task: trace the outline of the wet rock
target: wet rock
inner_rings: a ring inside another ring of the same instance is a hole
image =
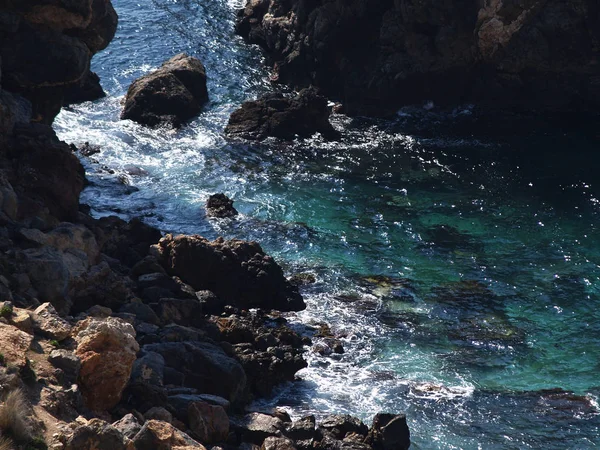
[[[47,337],[58,341],[62,341],[69,336],[72,328],[70,324],[59,316],[54,307],[49,303],[44,303],[33,312],[33,323],[35,332]]]
[[[247,308],[251,307],[272,308],[284,311],[305,309],[305,305],[299,293],[286,280],[281,269],[272,258],[266,255],[257,243],[238,240],[225,240],[221,238],[211,242],[197,235],[189,236],[179,236],[167,235],[153,247],[153,253],[170,274],[179,276],[197,290],[210,290],[227,304]]]
[[[135,339],[135,332],[132,326],[119,319],[110,317],[105,319],[99,319],[89,318],[79,323],[73,333],[77,344],[76,355],[81,359],[81,368],[79,378],[79,382],[86,405],[91,409],[97,411],[103,411],[112,408],[120,401],[122,393],[130,377],[132,368],[139,346]]]
[[[596,44],[600,38],[597,7],[584,0],[551,1],[541,4],[535,0],[512,2],[481,2],[474,0],[444,3],[433,0],[411,0],[373,4],[364,0],[307,3],[302,1],[252,0],[238,14],[237,32],[249,41],[265,49],[273,66],[272,79],[294,86],[318,86],[329,98],[342,101],[346,112],[352,114],[377,115],[394,114],[402,105],[423,104],[429,101],[443,105],[474,103],[490,108],[578,111],[595,111],[600,103],[599,69],[595,63],[598,53]],[[562,39],[554,40],[547,37],[559,35]]]
[[[292,275],[289,279],[290,283],[295,286],[302,286],[316,283],[317,280],[315,275],[306,271],[305,273],[299,273]]]
[[[254,140],[262,140],[268,137],[274,137],[291,140],[298,136],[303,138],[307,138],[318,132],[328,138],[334,139],[339,135],[329,122],[329,110],[327,106],[327,99],[319,94],[315,88],[302,89],[295,97],[285,97],[280,94],[267,94],[256,100],[243,103],[241,108],[232,113],[225,131],[230,136]]]
[[[300,419],[291,423],[285,425],[284,434],[291,439],[295,441],[309,441],[315,438],[316,432],[315,428],[316,426],[316,419],[312,414],[311,416],[307,416]]]
[[[367,438],[367,442],[372,445],[374,450],[407,450],[410,446],[410,434],[405,414],[397,414],[378,413],[375,416]]]
[[[99,419],[92,419],[85,425],[78,427],[66,443],[65,450],[126,450],[127,446],[124,437],[119,430],[106,422]]]
[[[134,436],[141,430],[142,426],[137,419],[133,414],[127,414],[118,421],[111,425],[118,430],[124,436],[129,439],[133,439]]]
[[[356,433],[363,436],[366,436],[368,432],[368,427],[361,422],[360,420],[349,415],[332,415],[325,418],[319,423],[319,427],[333,434],[338,439],[342,439],[349,433]]]
[[[221,406],[213,405],[203,402],[194,402],[189,405],[188,412],[189,423],[193,436],[203,443],[211,444],[212,443],[225,442],[228,438],[230,422],[226,412]]]
[[[124,108],[120,119],[130,119],[144,125],[155,126],[164,123],[171,124],[176,127],[195,116],[200,112],[202,105],[208,101],[205,69],[200,60],[180,53],[167,61],[157,70],[134,81],[127,92]]]
[[[96,73],[89,71],[86,76],[83,77],[79,84],[69,87],[64,94],[64,105],[76,104],[99,99],[105,97],[106,95],[100,83],[100,78]]]
[[[218,193],[210,196],[207,201],[206,206],[207,216],[211,217],[222,218],[226,218],[233,217],[238,215],[238,211],[233,207],[233,200],[232,200],[224,194]]]

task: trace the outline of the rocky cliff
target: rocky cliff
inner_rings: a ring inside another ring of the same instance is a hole
[[[245,8],[239,12],[237,31],[249,41],[259,45],[267,51],[273,65],[272,79],[298,87],[314,84],[331,98],[342,102],[349,113],[387,114],[406,104],[420,104],[430,101],[443,105],[474,103],[492,108],[549,111],[577,111],[596,110],[600,104],[600,3],[596,0],[256,0],[249,0]]]

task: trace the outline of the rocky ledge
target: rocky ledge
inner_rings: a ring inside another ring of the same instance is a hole
[[[348,113],[381,115],[394,112],[401,106],[432,101],[437,104],[454,106],[461,103],[472,103],[494,108],[548,111],[596,111],[600,105],[600,6],[596,0],[554,0],[492,1],[466,0],[447,2],[428,0],[371,1],[365,0],[307,2],[299,0],[248,0],[246,7],[239,12],[237,30],[247,41],[260,45],[268,54],[273,67],[272,78],[296,87],[316,85],[330,98],[341,101]]]

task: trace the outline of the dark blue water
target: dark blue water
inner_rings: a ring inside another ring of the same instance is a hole
[[[108,98],[63,111],[54,125],[61,139],[78,144],[88,141],[101,147],[101,154],[82,159],[91,183],[82,196],[96,215],[140,216],[162,230],[258,240],[290,273],[310,272],[318,281],[303,290],[309,309],[289,318],[298,325],[328,322],[347,350],[342,356],[324,357],[308,352],[310,367],[298,373],[303,381],[281,387],[273,398],[256,403],[255,408],[283,405],[295,416],[311,413],[348,412],[368,421],[377,410],[407,411],[415,449],[532,448],[594,448],[600,445],[600,418],[597,401],[600,390],[600,242],[598,230],[600,203],[597,181],[600,140],[597,123],[523,117],[482,118],[476,109],[466,106],[449,111],[404,108],[393,121],[378,121],[334,116],[333,121],[344,137],[330,144],[319,138],[288,144],[272,141],[259,145],[229,144],[221,134],[230,113],[243,101],[271,89],[259,50],[246,46],[233,32],[234,2],[187,0],[112,0],[121,18],[117,36],[108,49],[94,58],[93,68],[101,76]],[[150,130],[119,118],[121,101],[131,81],[181,51],[200,57],[207,68],[211,101],[199,117],[180,130]],[[207,196],[222,191],[232,197],[242,217],[231,222],[207,219],[202,208]]]

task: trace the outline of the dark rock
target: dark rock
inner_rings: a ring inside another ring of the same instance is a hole
[[[249,101],[242,104],[241,108],[233,112],[225,131],[229,136],[240,137],[245,139],[260,140],[270,137],[274,137],[291,140],[298,136],[302,138],[309,137],[318,132],[325,137],[334,139],[339,136],[329,121],[329,110],[327,106],[327,99],[317,93],[316,89],[308,88],[301,91],[294,97],[289,98],[279,94],[268,94],[254,101]]]
[[[267,437],[261,446],[261,450],[295,450],[298,448],[294,444],[290,439],[274,437]]]
[[[272,0],[250,0],[239,13],[237,31],[249,41],[265,48],[274,64],[273,79],[295,86],[317,85],[329,97],[343,102],[346,111],[352,114],[394,114],[402,105],[432,102],[453,106],[462,103],[477,103],[494,108],[520,108],[540,110],[596,111],[600,103],[600,66],[596,63],[599,54],[600,20],[597,3],[586,0],[552,0],[541,3],[536,0],[497,3],[466,0],[455,2],[440,2],[436,0],[409,0],[372,3],[366,0],[316,2]]]
[[[197,342],[175,342],[171,343],[152,344],[144,346],[144,350],[156,352],[162,355],[168,367],[174,368],[184,374],[186,386],[197,388],[202,392],[221,396],[234,403],[242,400],[246,385],[246,376],[244,370],[238,362],[228,356],[218,347],[209,343]]]
[[[285,425],[284,435],[295,441],[302,440],[302,441],[311,440],[315,438],[315,432],[316,422],[315,417],[311,415],[302,418],[292,423]]]
[[[100,78],[96,73],[89,71],[87,75],[82,79],[80,83],[65,90],[64,95],[64,104],[67,105],[80,103],[99,99],[105,97],[106,95],[100,83]]]
[[[143,303],[137,299],[133,299],[131,302],[127,303],[121,307],[119,311],[125,313],[130,313],[135,315],[138,320],[144,322],[155,325],[160,325],[160,319],[154,311],[150,306]]]
[[[174,395],[169,395],[168,402],[169,407],[178,419],[184,422],[189,422],[189,408],[194,402],[205,403],[223,408],[226,412],[230,406],[230,402],[224,398],[215,395],[205,394],[178,394]]]
[[[180,53],[167,61],[157,70],[134,81],[128,90],[123,111],[121,115],[121,119],[130,119],[145,125],[154,126],[161,124],[171,124],[176,127],[195,116],[200,112],[202,105],[208,101],[205,68],[198,59]]]
[[[203,402],[194,402],[189,405],[188,414],[190,428],[192,435],[202,442],[210,444],[226,441],[228,437],[230,424],[229,419],[225,411],[221,406],[213,405]]]
[[[79,371],[81,367],[81,362],[79,358],[73,352],[66,350],[62,349],[58,349],[52,351],[47,360],[55,367],[61,369],[70,380],[76,380],[79,374]]]
[[[220,314],[224,310],[225,304],[223,301],[212,292],[208,290],[202,290],[196,292],[196,296],[202,305],[202,309],[205,313],[210,314]]]
[[[153,407],[144,413],[144,418],[147,420],[158,420],[170,423],[174,420],[172,415],[169,411],[162,407]]]
[[[249,442],[259,445],[263,443],[265,439],[271,436],[282,437],[282,431],[284,427],[283,422],[279,419],[269,415],[255,412],[246,415],[239,421],[236,424],[241,433],[242,441]]]
[[[232,200],[224,194],[218,193],[210,196],[207,201],[206,206],[207,215],[210,217],[225,218],[233,217],[237,215],[238,211],[233,207],[233,200]]]
[[[76,429],[72,436],[67,442],[65,446],[65,450],[125,450],[127,448],[124,437],[118,429],[107,423],[99,419],[92,419],[87,424]]]
[[[126,438],[131,439],[141,430],[142,426],[133,414],[127,414],[118,421],[112,424],[112,426],[122,433]]]
[[[393,414],[379,413],[374,417],[372,425],[367,438],[367,442],[371,444],[374,450],[407,450],[410,446],[410,434],[405,415],[401,414],[397,415]]]
[[[172,425],[166,422],[154,420],[149,420],[144,425],[137,435],[132,439],[134,450],[167,450],[179,448],[205,450],[205,447],[186,434],[177,429]]]
[[[349,433],[356,433],[363,436],[366,436],[368,432],[368,427],[361,422],[360,420],[349,415],[332,415],[325,418],[320,422],[319,427],[333,434],[338,439],[342,439]]]
[[[296,288],[292,287],[285,278],[281,269],[272,258],[264,254],[259,244],[235,239],[226,241],[221,238],[211,242],[197,235],[189,236],[178,236],[166,235],[153,249],[153,253],[170,274],[179,276],[197,290],[210,290],[226,303],[246,308],[255,307],[272,308],[284,311],[305,309],[305,305]]]
[[[203,318],[201,304],[198,300],[192,299],[181,299],[163,298],[159,300],[158,304],[153,304],[153,307],[160,321],[164,325],[170,324],[172,323],[180,325],[193,325],[199,323]]]

